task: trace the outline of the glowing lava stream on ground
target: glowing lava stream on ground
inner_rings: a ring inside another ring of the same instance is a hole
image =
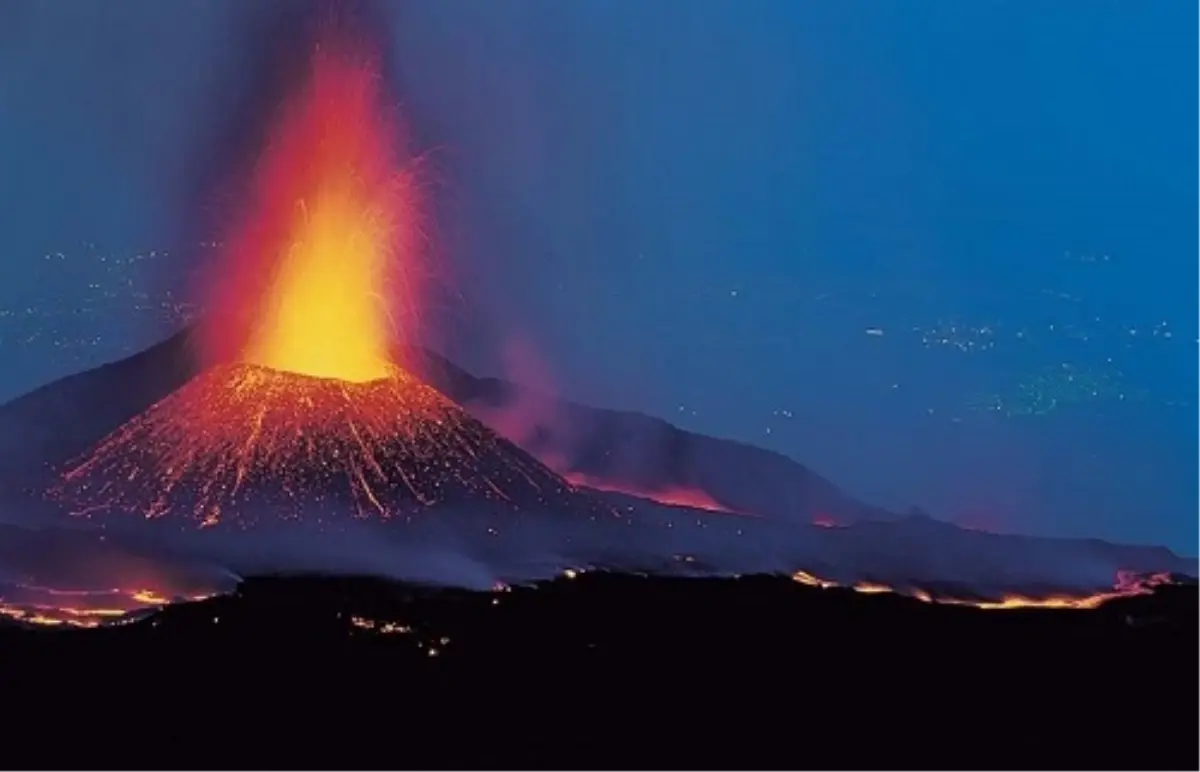
[[[844,588],[865,594],[898,594],[924,602],[948,605],[968,606],[988,610],[1028,609],[1032,608],[1053,609],[1095,609],[1112,599],[1151,594],[1155,587],[1171,583],[1170,574],[1155,574],[1145,577],[1130,572],[1118,571],[1113,588],[1109,591],[1080,595],[1058,594],[1045,597],[1031,597],[1019,595],[1006,595],[998,600],[976,600],[947,597],[936,597],[925,591],[917,589],[906,591],[886,585],[867,582],[859,582]],[[798,571],[792,575],[793,580],[804,585],[826,589],[841,587],[838,583],[820,578],[804,571]]]
[[[19,599],[0,596],[0,615],[24,623],[45,626],[61,626],[79,628],[94,628],[106,624],[119,622],[136,612],[155,609],[179,601],[189,602],[203,600],[212,596],[200,595],[168,597],[152,590],[124,590],[118,589],[96,590],[65,590],[18,584],[17,589],[23,597]]]
[[[95,591],[65,591],[39,587],[21,586],[27,593],[46,597],[16,604],[0,597],[0,614],[28,624],[89,628],[125,622],[132,613],[161,607],[173,602],[200,601],[212,596],[203,595],[169,598],[150,590],[126,591],[116,589]],[[934,597],[923,591],[903,592],[884,585],[860,582],[847,588],[863,594],[893,593],[928,603],[971,607],[986,610],[1039,609],[1095,609],[1112,599],[1151,594],[1154,588],[1171,582],[1170,575],[1158,574],[1145,577],[1118,571],[1113,590],[1082,596],[1062,595],[1044,598],[1010,596],[994,601]],[[407,628],[356,618],[351,619],[354,626],[386,633],[409,632]],[[801,570],[792,575],[793,580],[804,585],[826,589],[838,587],[837,583],[818,578]],[[578,578],[586,569],[566,569],[562,576],[569,580]],[[497,584],[492,591],[498,593],[511,591],[507,585]]]
[[[741,512],[722,505],[702,490],[679,487],[667,487],[650,490],[624,486],[599,478],[576,472],[565,472],[562,476],[573,485],[605,492],[616,493],[646,499],[668,506],[683,507],[715,513],[738,515],[757,518],[761,515]]]

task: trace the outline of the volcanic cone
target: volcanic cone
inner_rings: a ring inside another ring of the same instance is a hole
[[[51,494],[86,514],[120,510],[154,518],[177,513],[208,527],[227,519],[247,526],[262,517],[297,518],[306,512],[348,512],[357,517],[393,518],[413,515],[435,505],[510,510],[548,509],[595,514],[605,509],[431,387],[398,368],[391,377],[358,384],[300,375],[245,364],[212,367],[107,436],[91,453],[70,466]]]
[[[516,509],[546,508],[592,514],[606,510],[394,361],[418,316],[416,286],[425,231],[413,161],[402,159],[399,124],[384,99],[377,59],[363,53],[359,38],[331,25],[313,46],[308,76],[280,111],[247,185],[247,199],[234,222],[207,298],[209,315],[197,333],[200,374],[106,436],[92,451],[70,463],[50,494],[84,515],[123,509],[152,519],[178,513],[205,527],[228,521],[247,525],[260,518],[332,517],[339,513],[391,519],[440,505]]]

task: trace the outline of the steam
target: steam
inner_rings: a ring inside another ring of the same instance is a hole
[[[570,471],[577,439],[564,401],[559,398],[560,390],[549,366],[540,356],[530,337],[521,333],[512,333],[504,339],[501,349],[501,361],[504,379],[511,385],[499,402],[478,401],[464,406],[490,428],[532,454],[544,464],[560,474]]]

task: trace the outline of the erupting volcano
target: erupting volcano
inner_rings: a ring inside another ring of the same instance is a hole
[[[603,508],[393,360],[415,325],[423,234],[415,161],[401,156],[398,126],[384,102],[383,78],[373,57],[361,55],[355,39],[329,27],[312,52],[306,79],[285,105],[254,170],[243,217],[235,222],[207,300],[208,317],[196,334],[197,352],[205,367],[198,376],[104,438],[91,452],[69,464],[50,494],[83,515],[110,510],[132,511],[150,518],[181,512],[205,527],[230,519],[245,526],[265,512],[274,517],[297,518],[313,507],[387,519],[440,503],[598,512]]]
[[[479,379],[421,352],[417,331],[428,240],[416,159],[406,154],[397,116],[388,108],[381,68],[343,28],[327,26],[265,138],[202,301],[208,315],[197,328],[128,359],[47,386],[10,404],[6,436],[45,442],[13,453],[13,478],[25,481],[49,465],[57,474],[36,484],[75,515],[106,518],[104,538],[152,542],[167,563],[200,559],[239,575],[288,571],[356,572],[474,587],[547,578],[567,568],[721,576],[784,572],[803,583],[875,593],[887,590],[941,603],[1009,608],[1042,605],[1087,608],[1105,599],[1143,593],[1175,572],[1195,575],[1195,561],[1156,549],[969,532],[924,516],[902,517],[858,502],[813,472],[775,453],[685,432],[653,418],[571,405],[580,432],[559,432],[558,445],[514,444],[480,420],[520,389]],[[30,618],[52,604],[21,590],[8,605]],[[353,521],[405,521],[437,512],[403,529],[365,530]],[[237,529],[286,521],[286,528],[237,533]],[[88,585],[87,590],[148,586],[126,582]],[[1118,569],[1154,579],[1111,580]],[[532,513],[529,517],[492,518],[503,512]],[[21,578],[13,587],[50,585]],[[565,478],[530,453],[536,453],[569,476]]]
[[[200,339],[204,361],[215,363],[237,360],[281,371],[358,383],[387,378],[393,374],[392,353],[415,323],[418,294],[414,281],[421,267],[422,219],[415,159],[402,158],[400,124],[384,104],[383,79],[374,57],[361,54],[357,42],[331,25],[314,48],[306,81],[280,113],[253,174],[247,210],[225,241],[226,250],[205,303],[210,312]]]

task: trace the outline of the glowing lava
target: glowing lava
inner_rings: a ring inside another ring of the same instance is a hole
[[[390,378],[360,384],[302,376],[251,365],[225,365],[212,368],[110,434],[83,460],[68,470],[51,494],[85,514],[101,511],[128,511],[154,518],[178,511],[205,527],[230,517],[247,526],[262,513],[283,519],[299,518],[310,505],[325,513],[347,509],[357,517],[382,517],[413,513],[436,503],[493,503],[512,509],[551,507],[562,512],[596,511],[590,498],[577,493],[553,472],[479,422],[435,389],[399,370]]]
[[[414,278],[418,273],[421,224],[417,183],[412,160],[403,165],[397,148],[400,127],[384,104],[381,75],[373,57],[361,54],[355,41],[331,26],[313,52],[307,80],[284,108],[255,169],[245,213],[225,242],[224,264],[207,306],[210,310],[202,343],[209,364],[236,360],[293,373],[358,383],[389,377],[393,373],[392,354],[399,337],[406,335],[416,314]]]
[[[892,593],[914,598],[923,602],[951,605],[967,606],[988,610],[1029,609],[1033,608],[1054,609],[1094,609],[1113,599],[1151,594],[1154,588],[1171,582],[1170,574],[1154,574],[1147,577],[1139,576],[1130,572],[1118,571],[1113,588],[1108,591],[1080,595],[1058,594],[1042,597],[1032,597],[1021,595],[1006,595],[996,600],[979,600],[948,597],[937,597],[923,590],[905,590],[871,582],[860,582],[846,587],[851,590],[865,594]],[[804,571],[797,571],[792,576],[793,580],[802,584],[823,589],[835,588],[840,586],[837,582],[826,580]]]
[[[562,513],[596,512],[593,501],[393,361],[414,318],[421,232],[416,182],[411,163],[403,167],[396,149],[397,125],[383,105],[382,77],[372,58],[359,55],[350,38],[331,25],[313,52],[307,80],[286,105],[256,168],[245,215],[225,242],[227,251],[199,339],[207,368],[191,381],[105,437],[92,452],[70,464],[50,494],[82,514],[119,510],[153,519],[176,512],[205,527],[229,520],[245,526],[262,516],[295,520],[307,513],[323,518],[342,512],[385,519],[440,503],[500,504],[519,509],[549,506]]]
[[[192,602],[206,599],[210,595],[190,595],[171,597],[155,590],[143,589],[64,590],[25,584],[12,586],[6,591],[0,589],[0,615],[20,622],[45,626],[59,626],[79,628],[91,628],[127,620],[131,614],[162,607],[174,602]]]
[[[672,486],[650,489],[644,489],[622,484],[576,472],[567,472],[562,476],[574,486],[647,499],[667,506],[684,507],[711,512],[758,517],[754,514],[739,512],[723,505],[701,490]]]

